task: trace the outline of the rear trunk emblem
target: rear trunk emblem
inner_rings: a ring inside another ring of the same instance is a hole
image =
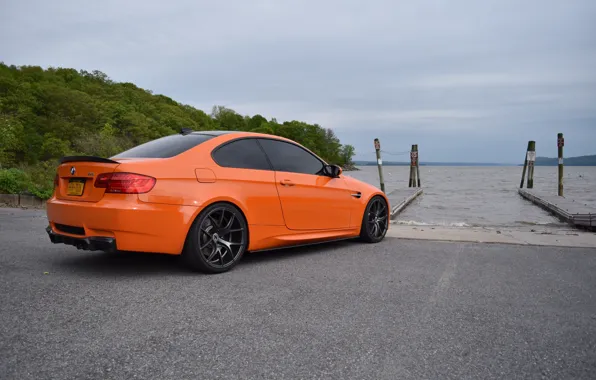
[[[75,166],[71,167],[70,172],[71,175],[74,175],[76,171],[75,167],[73,167]]]

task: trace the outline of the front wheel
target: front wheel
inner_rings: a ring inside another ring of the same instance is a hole
[[[387,203],[383,197],[377,195],[370,200],[365,210],[363,217],[361,228],[360,239],[363,241],[371,243],[377,243],[383,239],[388,229],[389,221],[389,208]]]
[[[235,206],[225,203],[217,203],[209,206],[201,212],[193,224],[189,232],[183,253],[184,260],[194,269],[206,273],[221,273],[229,270],[237,264],[246,250],[248,242],[248,230],[247,223],[243,215]]]

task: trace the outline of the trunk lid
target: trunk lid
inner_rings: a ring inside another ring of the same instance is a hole
[[[64,200],[87,202],[97,202],[103,198],[106,188],[98,188],[94,186],[95,181],[98,175],[105,173],[113,173],[120,164],[120,162],[104,158],[91,156],[72,156],[62,158],[57,170],[58,180],[58,184],[55,194],[56,198]]]

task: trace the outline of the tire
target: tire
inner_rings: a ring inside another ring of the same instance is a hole
[[[246,251],[248,244],[248,226],[245,218],[239,209],[229,203],[217,203],[209,206],[199,214],[190,229],[187,237],[182,255],[186,263],[194,270],[209,274],[226,272],[235,267]]]
[[[389,224],[389,208],[387,203],[383,197],[377,195],[372,198],[367,205],[363,217],[361,226],[360,239],[362,241],[370,243],[378,243],[385,237]]]

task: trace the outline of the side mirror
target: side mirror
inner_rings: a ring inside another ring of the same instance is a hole
[[[324,170],[325,175],[326,175],[333,178],[338,178],[343,172],[342,168],[340,166],[331,164],[332,165],[325,165]]]

